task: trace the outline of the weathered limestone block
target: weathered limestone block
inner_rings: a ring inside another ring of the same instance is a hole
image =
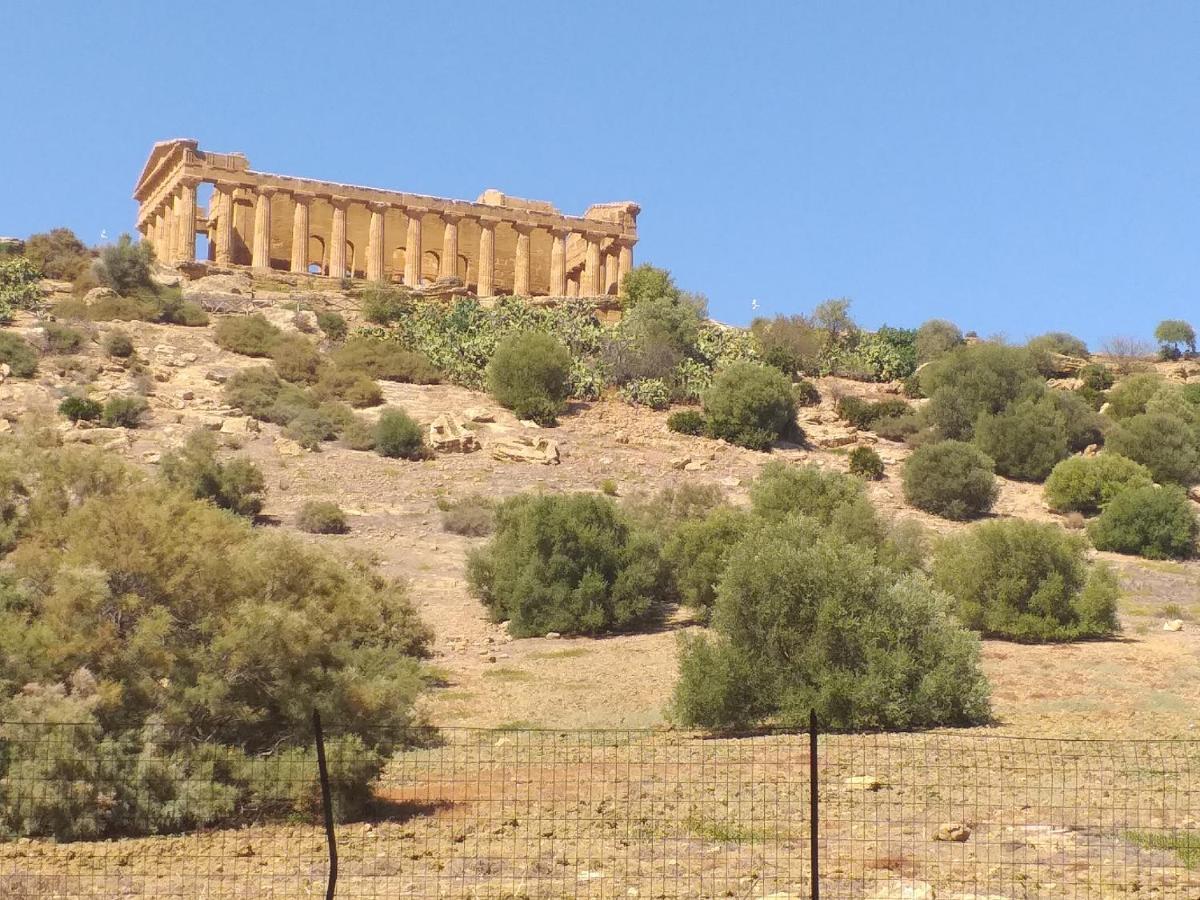
[[[478,449],[480,445],[474,433],[449,416],[443,414],[439,416],[430,424],[428,442],[433,449],[440,452],[455,452],[468,453]]]
[[[491,445],[491,451],[494,458],[503,461],[518,461],[554,465],[560,462],[559,450],[556,442],[544,437],[533,438],[522,436],[512,439],[499,441]]]
[[[107,287],[97,287],[89,290],[84,296],[84,303],[89,306],[106,299],[116,298],[118,295],[115,291]]]
[[[222,434],[230,435],[245,436],[258,433],[260,429],[259,421],[249,416],[231,416],[223,419],[219,429]]]
[[[972,833],[970,827],[962,823],[943,823],[938,826],[933,835],[934,841],[964,843],[969,839]]]

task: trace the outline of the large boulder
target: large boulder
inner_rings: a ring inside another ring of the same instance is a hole
[[[448,415],[440,415],[430,424],[428,442],[433,449],[440,452],[459,452],[466,453],[479,449],[479,443],[474,433]]]
[[[546,465],[554,465],[560,462],[559,451],[556,442],[544,437],[533,438],[522,436],[516,438],[498,441],[490,445],[493,458],[503,461],[514,461],[540,463]]]

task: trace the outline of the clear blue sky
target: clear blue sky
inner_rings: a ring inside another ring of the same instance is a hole
[[[1093,342],[1118,333],[1148,336],[1159,318],[1200,316],[1200,2],[1081,2],[553,3],[248,2],[236,4],[3,0],[0,51],[6,88],[0,146],[0,234],[23,235],[65,224],[91,242],[133,227],[132,186],[153,141],[186,135],[215,150],[242,150],[259,169],[464,198],[492,186],[580,213],[589,202],[635,198],[643,207],[636,258],[670,268],[682,286],[708,294],[715,317],[745,323],[755,299],[763,313],[805,311],[826,297],[847,296],[860,323],[913,325],[935,315],[1017,340],[1053,328],[1073,331]]]

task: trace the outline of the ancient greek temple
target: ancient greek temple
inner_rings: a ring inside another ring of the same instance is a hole
[[[631,202],[593,204],[580,216],[563,215],[549,202],[515,198],[489,188],[471,202],[252,171],[244,154],[202,151],[195,140],[177,139],[155,144],[132,194],[138,203],[137,229],[154,247],[159,259],[177,266],[197,262],[197,236],[207,238],[207,259],[217,266],[247,266],[259,270],[396,282],[411,286],[459,282],[480,297],[500,295],[599,296],[614,294],[631,265],[639,206]]]

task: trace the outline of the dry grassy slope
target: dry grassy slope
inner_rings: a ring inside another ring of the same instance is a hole
[[[300,453],[269,424],[242,442],[240,450],[264,468],[270,490],[265,512],[288,529],[299,506],[309,499],[335,499],[350,515],[352,530],[347,536],[305,537],[336,551],[364,549],[376,554],[384,571],[410,580],[421,611],[437,632],[435,663],[446,673],[447,686],[433,692],[428,700],[433,718],[443,724],[493,725],[521,723],[560,726],[641,726],[659,724],[674,680],[676,632],[693,626],[680,614],[658,632],[605,638],[511,640],[485,617],[463,582],[465,554],[475,541],[441,531],[437,499],[476,491],[499,497],[527,490],[595,490],[610,477],[625,497],[688,481],[717,482],[736,500],[744,499],[748,482],[769,458],[844,469],[845,450],[780,449],[769,457],[712,441],[671,434],[665,427],[666,414],[604,402],[577,405],[551,434],[562,450],[562,465],[549,467],[495,461],[485,450],[465,456],[445,455],[423,463],[398,462],[329,445],[322,453]],[[1200,562],[1160,564],[1107,555],[1122,573],[1124,637],[1117,641],[1040,648],[988,641],[984,650],[1000,728],[1015,733],[1067,736],[1195,737],[1200,697]],[[189,432],[224,412],[219,385],[205,377],[210,371],[262,364],[216,348],[210,330],[126,323],[138,350],[156,377],[149,422],[114,451],[147,466]],[[11,379],[0,386],[0,413],[9,420],[42,410],[51,415],[63,388],[74,381],[94,381],[102,392],[127,387],[127,375],[104,360],[95,344],[71,363],[47,358],[34,382]],[[493,405],[485,395],[448,385],[426,386],[384,384],[386,398],[426,423],[440,412]],[[876,503],[891,514],[915,517],[940,534],[963,527],[918,513],[903,504],[897,468],[907,454],[902,446],[880,442],[888,477],[870,487]],[[1054,521],[1041,503],[1041,487],[1005,481],[995,514]],[[822,408],[805,411],[806,429],[817,440],[845,432],[831,412],[829,396],[837,390],[879,395],[883,388],[827,380]],[[481,437],[524,430],[511,416],[499,409]],[[1189,624],[1179,634],[1161,631],[1167,604],[1176,604]]]

